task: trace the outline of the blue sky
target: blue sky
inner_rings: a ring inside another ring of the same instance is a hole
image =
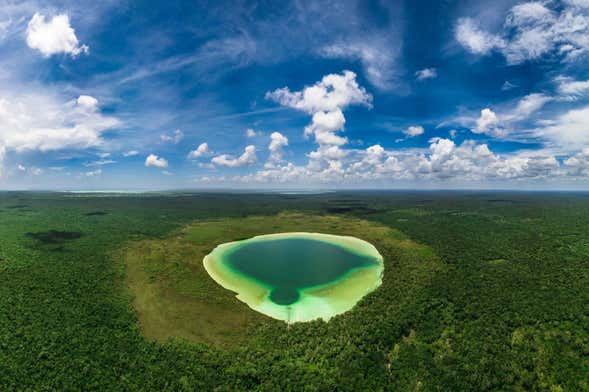
[[[521,2],[505,1],[298,1],[294,2],[94,1],[4,1],[0,3],[0,189],[155,189],[178,188],[461,188],[588,189],[589,180],[589,0]]]

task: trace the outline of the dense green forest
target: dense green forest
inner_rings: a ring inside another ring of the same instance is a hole
[[[348,192],[313,194],[219,194],[211,193],[93,194],[0,192],[0,390],[325,390],[415,391],[504,390],[589,391],[589,193],[421,192]],[[266,230],[313,228],[368,237],[386,259],[383,285],[363,299],[353,310],[325,322],[298,323],[287,329],[286,324],[240,308],[241,318],[222,330],[216,308],[242,306],[198,270],[201,255],[226,237],[243,238]],[[162,314],[159,325],[150,324],[149,308],[137,306],[141,298],[170,306],[178,298],[185,304]],[[181,323],[181,314],[199,308]]]

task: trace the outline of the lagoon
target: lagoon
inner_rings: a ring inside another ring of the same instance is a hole
[[[253,309],[274,318],[289,322],[308,321],[321,318],[327,321],[335,315],[349,310],[364,296],[377,288],[381,284],[383,271],[383,259],[374,246],[367,242],[354,237],[315,233],[280,233],[254,237],[246,240],[232,242],[220,245],[204,258],[204,266],[211,277],[222,286],[237,293],[237,298]]]

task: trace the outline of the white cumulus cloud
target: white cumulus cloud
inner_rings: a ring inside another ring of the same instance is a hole
[[[306,87],[301,91],[291,92],[288,87],[282,88],[266,94],[266,99],[271,99],[285,106],[300,110],[312,115],[312,123],[305,127],[304,133],[306,137],[313,136],[318,146],[317,150],[308,154],[310,160],[308,164],[309,169],[323,173],[324,177],[341,174],[342,165],[340,161],[347,153],[339,147],[346,145],[349,139],[339,134],[344,130],[345,120],[343,110],[350,105],[363,105],[371,108],[372,96],[356,82],[356,74],[350,71],[343,71],[343,74],[330,74],[323,77],[321,81]]]
[[[95,98],[91,96],[85,95],[81,95],[76,100],[77,104],[90,110],[94,110],[98,108],[98,100]]]
[[[323,77],[321,81],[312,86],[305,87],[302,91],[291,92],[289,88],[285,87],[266,94],[266,99],[271,99],[285,106],[304,111],[311,114],[323,111],[328,112],[336,110],[340,110],[352,104],[361,104],[371,107],[372,97],[364,88],[359,86],[356,80],[356,73],[349,71],[345,71],[341,74],[330,74]]]
[[[196,149],[191,151],[188,155],[189,160],[190,159],[196,159],[201,157],[208,156],[212,155],[213,153],[209,148],[208,143],[204,142],[199,145]]]
[[[243,154],[238,157],[233,157],[227,154],[223,154],[215,157],[211,160],[212,164],[220,166],[231,167],[251,166],[257,162],[256,149],[254,145],[248,145],[245,149]]]
[[[405,135],[410,136],[408,137],[413,137],[421,135],[424,133],[424,128],[421,126],[410,126],[405,130],[403,131]]]
[[[250,138],[256,137],[260,135],[260,132],[256,132],[254,129],[250,128],[249,127],[246,131],[246,135],[249,139]]]
[[[371,146],[364,150],[342,150],[332,146],[333,152],[339,155],[338,159],[330,160],[328,165],[318,168],[311,166],[298,166],[291,163],[269,167],[251,174],[234,178],[233,180],[248,183],[254,182],[267,183],[337,184],[382,183],[390,185],[397,181],[436,181],[439,185],[448,182],[459,181],[464,184],[469,181],[522,180],[558,178],[566,173],[556,158],[546,151],[521,151],[506,155],[499,155],[490,150],[486,144],[479,144],[469,139],[458,145],[452,140],[441,138],[432,138],[428,148],[424,150],[387,150],[378,144]],[[574,171],[573,167],[585,165],[583,156],[578,161],[569,161],[569,167]]]
[[[74,29],[70,25],[69,15],[65,14],[55,15],[48,22],[43,14],[35,13],[28,24],[26,40],[29,47],[40,51],[46,57],[56,54],[62,53],[69,54],[73,57],[77,56],[81,53],[87,53],[89,49],[87,45],[80,45]]]
[[[283,147],[288,146],[288,138],[279,132],[273,132],[270,136],[271,141],[268,148],[270,152],[270,156],[266,165],[269,166],[273,165],[282,161]]]
[[[504,130],[499,126],[499,121],[498,117],[495,112],[488,108],[483,108],[480,113],[480,117],[476,121],[476,127],[471,130],[475,133],[482,133],[487,134],[491,136],[500,136],[504,134]]]
[[[0,91],[0,142],[5,148],[19,152],[30,150],[47,151],[69,149],[85,149],[91,147],[99,147],[105,144],[102,134],[106,131],[118,126],[122,123],[116,118],[101,114],[98,108],[98,102],[95,98],[88,96],[81,96],[68,102],[63,102],[58,98],[49,94],[31,93],[8,95],[3,95]]]
[[[301,91],[291,92],[288,87],[282,88],[266,94],[266,98],[274,100],[282,105],[303,111],[312,115],[312,122],[305,129],[305,136],[314,136],[315,142],[320,146],[316,152],[308,155],[316,161],[310,164],[316,166],[325,166],[325,170],[335,170],[338,166],[335,159],[327,159],[324,152],[336,150],[348,142],[347,138],[338,134],[344,129],[345,119],[342,110],[350,105],[357,104],[371,107],[372,97],[363,87],[359,86],[356,80],[356,74],[350,71],[345,71],[341,74],[331,74],[324,76],[322,80],[311,86],[307,86]]]
[[[280,133],[281,132],[273,132],[270,137],[271,141],[269,145],[269,149],[271,152],[275,152],[280,150],[283,147],[288,145],[288,138]]]
[[[145,166],[147,167],[151,167],[164,168],[168,167],[168,162],[165,158],[156,156],[158,155],[152,154],[151,154],[146,158],[145,162]]]

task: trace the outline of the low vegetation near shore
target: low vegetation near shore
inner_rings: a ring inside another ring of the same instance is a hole
[[[208,275],[203,266],[203,257],[219,244],[264,234],[299,231],[325,233],[358,237],[373,244],[389,256],[385,261],[385,281],[395,282],[405,271],[398,267],[406,260],[398,260],[402,256],[411,258],[410,263],[421,256],[421,262],[413,267],[423,269],[423,275],[430,275],[438,266],[432,252],[425,247],[412,242],[399,232],[383,225],[352,217],[292,213],[203,221],[190,224],[164,239],[138,241],[129,245],[124,252],[124,258],[127,265],[126,281],[134,295],[134,302],[143,331],[148,338],[164,341],[171,337],[182,337],[190,340],[218,345],[232,345],[246,340],[254,334],[257,327],[270,324],[285,329],[284,323],[277,322],[252,310],[245,304],[235,298],[235,293],[222,288]],[[361,302],[357,308],[369,306]],[[371,303],[376,299],[366,299]],[[374,296],[382,295],[377,291]]]

